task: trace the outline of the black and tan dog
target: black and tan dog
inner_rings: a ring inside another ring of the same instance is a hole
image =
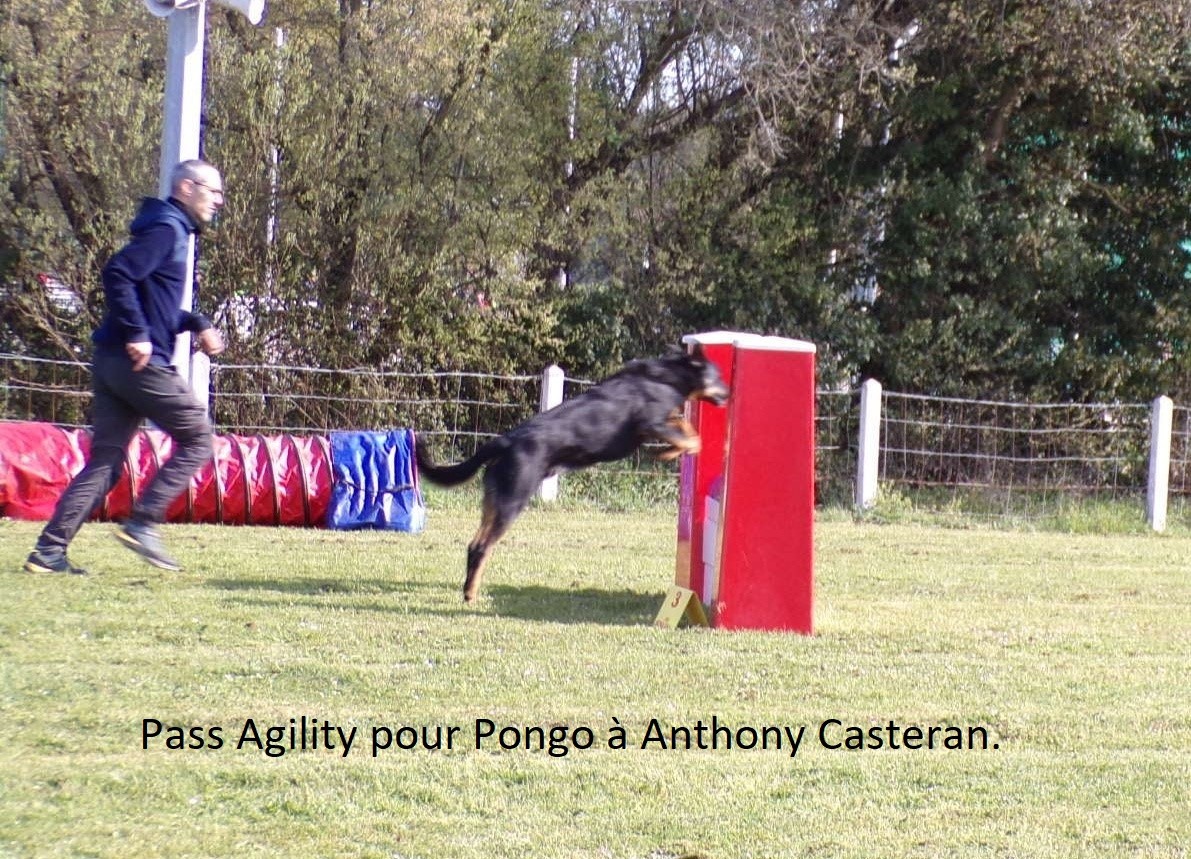
[[[464,600],[471,603],[477,596],[486,562],[494,546],[528,504],[543,479],[560,472],[626,458],[646,441],[661,441],[671,446],[658,456],[665,460],[700,451],[700,439],[683,415],[684,401],[701,398],[722,406],[730,393],[715,366],[698,351],[692,354],[677,353],[656,359],[632,361],[617,373],[577,396],[486,443],[468,460],[451,466],[434,465],[421,445],[415,446],[419,473],[434,484],[450,487],[468,480],[485,465],[482,521],[468,548]]]

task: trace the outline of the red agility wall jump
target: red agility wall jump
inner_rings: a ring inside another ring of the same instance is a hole
[[[681,466],[676,584],[694,591],[710,609],[713,626],[728,629],[782,630],[813,634],[814,405],[815,346],[804,341],[732,332],[712,332],[683,338],[691,349],[698,345],[717,367],[733,391],[726,409],[702,402],[688,403],[688,418],[703,439],[701,453],[683,458]]]

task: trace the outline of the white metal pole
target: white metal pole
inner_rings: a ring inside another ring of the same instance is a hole
[[[275,248],[278,232],[278,224],[280,177],[280,148],[275,142],[270,148],[269,179],[269,207],[266,225],[266,245],[267,249],[265,283],[266,295],[271,298],[274,294],[276,278],[275,266],[276,254]],[[273,105],[273,118],[276,123],[280,123],[281,95],[283,80],[282,60],[285,43],[285,36],[282,28],[276,27],[274,31],[275,65],[274,77],[277,103]]]
[[[544,412],[561,404],[563,399],[565,383],[565,373],[559,366],[552,364],[543,371],[540,404],[540,411]],[[539,497],[544,501],[553,501],[557,499],[559,490],[559,479],[557,475],[544,479],[539,488]]]
[[[1173,402],[1169,397],[1161,396],[1153,401],[1151,413],[1151,426],[1149,468],[1147,491],[1147,519],[1153,530],[1161,532],[1166,529],[1173,416]]]
[[[206,3],[198,3],[190,7],[174,10],[168,17],[168,27],[164,108],[159,177],[159,197],[166,198],[170,194],[169,180],[171,171],[178,162],[199,157],[203,84],[203,65]],[[177,339],[173,362],[182,376],[190,381],[200,402],[207,406],[209,391],[205,381],[195,379],[191,372],[191,336],[184,332]],[[191,237],[181,307],[186,310],[193,310],[194,241]]]

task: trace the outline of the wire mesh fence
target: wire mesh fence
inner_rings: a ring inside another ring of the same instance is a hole
[[[852,504],[857,464],[857,444],[859,420],[859,391],[855,389],[842,390],[821,390],[816,393],[815,438],[816,506],[847,507]]]
[[[976,517],[1036,519],[1080,501],[1137,501],[1144,498],[1147,484],[1150,406],[1143,404],[1032,404],[930,397],[885,392],[882,407],[881,481],[885,487],[894,487],[914,506]]]
[[[884,392],[881,417],[880,474],[883,501],[969,518],[1015,521],[1040,520],[1067,506],[1093,500],[1144,504],[1149,448],[1149,406],[1144,404],[1030,404],[932,397]],[[217,363],[211,367],[210,404],[217,431],[240,434],[326,434],[335,430],[413,428],[442,461],[469,456],[484,441],[531,417],[541,408],[542,375],[500,375],[477,372],[414,373]],[[90,373],[85,363],[0,354],[0,419],[43,421],[71,427],[87,426]],[[816,501],[819,506],[851,508],[856,480],[860,390],[819,390],[816,399]],[[648,445],[631,458],[563,478],[564,495],[616,503],[627,498],[639,504],[672,503],[677,497],[677,462],[658,462],[659,445]],[[1171,446],[1171,519],[1191,519],[1191,408],[1175,408]],[[563,398],[576,397],[596,382],[567,377]]]
[[[470,454],[483,440],[530,417],[536,410],[540,377],[456,372],[430,373],[379,372],[360,369],[334,370],[322,368],[219,364],[212,367],[210,401],[215,425],[228,431],[262,433],[300,433],[404,427],[426,428],[421,432],[442,441],[456,453]]]
[[[85,425],[90,401],[90,365],[80,362],[54,360],[0,353],[0,415],[9,420],[35,420],[75,427]]]
[[[1169,489],[1169,507],[1168,514],[1171,518],[1185,522],[1191,522],[1191,408],[1175,406],[1172,411],[1172,422]]]

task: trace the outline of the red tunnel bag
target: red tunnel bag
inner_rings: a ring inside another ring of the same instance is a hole
[[[330,447],[325,436],[242,436],[219,433],[213,437],[214,454],[167,511],[167,521],[180,522],[324,527],[333,479]],[[82,469],[91,443],[87,430],[65,429],[41,422],[0,423],[0,515],[17,519],[46,520],[52,515],[55,503],[74,475]],[[124,469],[117,484],[96,510],[95,519],[119,520],[128,515],[136,496],[173,452],[172,440],[159,430],[141,429],[128,447]]]

